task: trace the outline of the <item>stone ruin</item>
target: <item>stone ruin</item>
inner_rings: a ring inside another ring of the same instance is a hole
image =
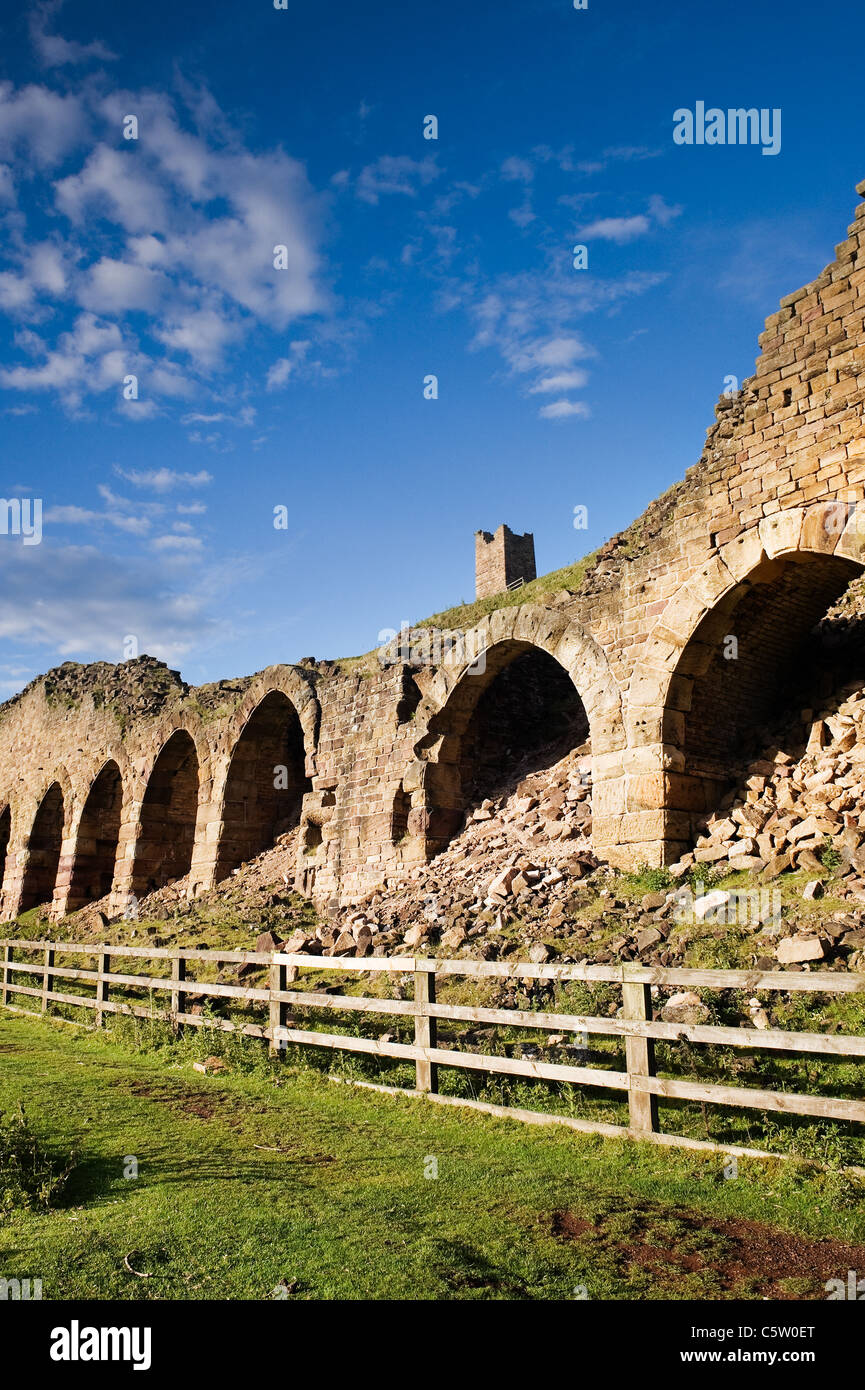
[[[61,665],[0,708],[0,863],[3,917],[46,903],[54,917],[106,896],[117,914],[135,897],[182,877],[193,896],[221,882],[290,829],[297,834],[292,886],[318,903],[346,904],[406,879],[447,847],[483,801],[488,780],[554,738],[591,749],[591,839],[594,855],[616,867],[682,862],[746,771],[755,731],[764,728],[813,654],[814,631],[865,566],[865,202],[832,261],[812,283],[786,297],[765,325],[755,372],[736,394],[721,396],[700,461],[624,533],[602,547],[576,589],[520,600],[522,590],[506,591],[500,607],[441,647],[430,641],[427,659],[400,659],[399,646],[380,662],[278,665],[244,679],[191,689],[163,665],[145,657],[119,665]],[[488,582],[509,584],[503,549]]]

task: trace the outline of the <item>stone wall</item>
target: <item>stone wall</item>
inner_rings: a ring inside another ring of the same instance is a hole
[[[475,536],[476,600],[500,594],[511,586],[530,582],[536,578],[534,542],[533,533],[515,534],[505,525],[501,525],[494,534],[479,530]]]
[[[323,904],[352,900],[401,877],[443,847],[462,821],[470,793],[472,749],[491,742],[477,721],[502,703],[482,698],[513,662],[533,651],[546,653],[568,674],[579,696],[592,741],[595,852],[620,865],[661,862],[679,853],[722,794],[744,739],[782,692],[812,626],[865,563],[865,203],[832,262],[811,284],[787,298],[767,322],[755,371],[736,396],[721,398],[700,462],[626,532],[606,545],[578,591],[499,608],[441,653],[430,640],[427,660],[400,653],[348,672],[326,662],[274,667],[246,679],[193,689],[148,657],[116,667],[63,665],[0,708],[0,848],[5,916],[52,894],[55,916],[111,883],[113,907],[188,862],[190,891],[208,887],[285,827],[300,824],[296,885]],[[482,541],[499,577],[509,583],[503,550]],[[532,685],[532,724],[544,690]],[[551,729],[558,683],[549,681]]]

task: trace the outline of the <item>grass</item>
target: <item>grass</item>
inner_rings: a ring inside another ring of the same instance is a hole
[[[760,1051],[757,1032],[753,1048],[661,1043],[657,1048],[659,1074],[668,1077],[854,1099],[861,1097],[861,1063],[856,1059]],[[660,1105],[664,1131],[726,1144],[774,1150],[829,1164],[865,1164],[865,1125],[783,1115],[770,1122],[762,1111],[667,1100]],[[619,1091],[450,1069],[441,1071],[441,1089],[448,1095],[627,1126],[627,1098]],[[620,991],[610,984],[481,981],[457,975],[440,981],[440,1003],[597,1015],[615,1013],[621,1002]],[[261,1044],[206,1029],[190,1033],[180,1046],[165,1023],[116,1019],[111,1024],[115,1036],[126,1036],[134,1045],[186,1066],[210,1053],[225,1054],[232,1067],[247,1069]],[[865,1001],[859,995],[783,995],[763,992],[759,997],[773,1028],[865,1034]],[[509,1056],[538,1055],[549,1061],[573,1061],[573,1056],[527,1025],[498,1026],[474,1036],[471,1024],[449,1023],[440,1025],[441,1045]],[[300,1067],[347,1079],[378,1081],[408,1089],[414,1084],[413,1066],[400,1060],[297,1047],[291,1058]],[[673,930],[691,934],[686,963],[730,968],[753,963],[753,932],[684,925]],[[397,1015],[334,1012],[312,1005],[300,1011],[304,1027],[377,1038],[387,1031],[398,1042],[412,1042],[412,1021]],[[410,998],[411,978],[373,973],[368,979],[312,964],[295,988],[327,988],[394,999]],[[746,1018],[750,990],[699,991],[712,1023],[737,1028]],[[594,1034],[584,1064],[617,1071],[626,1069],[623,1039]],[[266,1022],[266,1006],[222,998],[205,1005],[206,1014],[239,1024]],[[190,963],[190,979],[237,983],[237,968],[204,961]],[[167,1000],[164,992],[114,985],[111,998],[162,1008]],[[142,941],[142,973],[166,979],[169,962],[146,960],[153,939]],[[621,930],[621,923],[597,917],[592,945],[597,947]],[[639,874],[619,881],[623,897],[653,886]],[[69,1004],[52,1004],[50,1014],[79,1021],[89,1016]],[[63,992],[92,997],[92,983],[67,981]],[[263,967],[243,977],[246,985],[267,985]],[[88,969],[97,963],[93,955],[76,956],[76,965]],[[136,958],[125,957],[124,970],[137,974]],[[25,995],[13,1001],[31,1007]]]
[[[413,627],[438,629],[442,631],[467,630],[473,627],[485,617],[502,608],[537,602],[542,603],[552,595],[566,589],[576,593],[598,553],[593,552],[570,565],[544,575],[517,589],[504,591],[471,603],[464,602],[412,624]],[[336,663],[342,672],[368,673],[378,668],[376,650],[362,655],[341,659]]]
[[[772,1162],[740,1161],[737,1179],[724,1181],[723,1160],[519,1124],[341,1086],[312,1071],[270,1061],[254,1046],[238,1043],[219,1076],[196,1075],[182,1044],[142,1053],[123,1041],[8,1015],[0,1018],[0,1108],[24,1103],[41,1144],[78,1155],[59,1207],[17,1208],[0,1226],[0,1277],[41,1277],[46,1298],[197,1299],[573,1299],[633,1299],[761,1297],[777,1292],[784,1270],[742,1272],[742,1221],[775,1245],[824,1237],[845,1241],[865,1241],[865,1209],[841,1195],[838,1176]],[[823,1297],[820,1270],[804,1280],[806,1296]],[[832,1256],[843,1277],[848,1251]],[[659,1261],[655,1250],[680,1252]],[[138,1177],[124,1176],[136,1158]]]
[[[68,914],[61,923],[51,921],[44,906],[29,909],[4,927],[4,934],[17,939],[33,941],[73,941],[83,944],[141,944],[143,954],[156,943],[169,947],[195,947],[211,949],[253,949],[257,935],[269,929],[284,937],[299,926],[313,932],[319,915],[312,902],[295,893],[284,891],[281,885],[274,885],[274,891],[280,899],[280,905],[266,906],[261,896],[257,902],[251,894],[232,894],[231,889],[214,892],[201,899],[177,904],[166,918],[144,918],[132,923],[119,918],[106,926],[91,922],[77,913]]]
[[[74,1163],[74,1155],[62,1157],[48,1153],[35,1134],[20,1103],[8,1114],[0,1113],[0,1213],[9,1213],[15,1210],[36,1205],[48,1208],[58,1200]]]

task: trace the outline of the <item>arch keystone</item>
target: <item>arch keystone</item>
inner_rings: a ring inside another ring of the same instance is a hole
[[[849,508],[847,504],[842,502],[829,502],[807,509],[801,531],[801,549],[809,552],[828,553],[834,552],[844,531],[848,518]]]
[[[802,508],[793,508],[778,512],[769,517],[763,518],[758,527],[759,536],[762,547],[769,558],[773,558],[778,555],[799,549],[805,513]]]
[[[734,583],[740,582],[758,566],[763,556],[763,544],[758,528],[752,528],[721,547],[718,553],[732,577]]]
[[[835,556],[853,561],[859,564],[865,564],[865,506],[857,504],[848,517],[846,524],[835,548]]]

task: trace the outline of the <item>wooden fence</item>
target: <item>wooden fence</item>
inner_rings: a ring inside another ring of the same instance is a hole
[[[608,1134],[624,1134],[687,1147],[753,1154],[760,1151],[659,1133],[657,1099],[706,1103],[857,1123],[865,1123],[865,1101],[657,1076],[654,1042],[679,1042],[839,1058],[865,1058],[865,1036],[666,1022],[652,1017],[651,985],[671,988],[830,994],[865,993],[865,973],[668,969],[628,964],[614,966],[541,964],[403,957],[326,957],[245,951],[177,949],[3,940],[2,1005],[19,1013],[44,1013],[51,1002],[93,1011],[97,1028],[111,1013],[232,1031],[267,1041],[273,1052],[288,1044],[340,1050],[414,1062],[417,1091],[444,1103],[468,1104],[487,1111]],[[628,1127],[469,1101],[437,1094],[439,1066],[610,1090],[628,1095]],[[436,1030],[441,1020],[570,1034],[615,1036],[625,1039],[625,1071],[439,1047]],[[436,981],[448,977],[544,982],[610,983],[621,988],[623,1008],[617,1017],[437,1003]],[[306,1008],[398,1016],[413,1020],[413,1043],[297,1028],[288,1011]],[[384,972],[413,979],[413,998],[399,999],[331,992],[333,988],[289,989],[303,969],[353,975]],[[193,962],[266,968],[267,985],[251,986],[195,980],[187,972]],[[266,1009],[267,1023],[242,1023],[189,1012],[189,997],[233,1001]],[[165,963],[170,975],[123,973],[112,968],[113,960],[129,958]],[[111,998],[111,987],[150,992],[150,1004]],[[57,957],[97,957],[96,970],[59,965]],[[76,994],[56,989],[57,981],[92,983],[94,994]],[[40,1001],[38,1011],[8,1002],[20,996]],[[152,994],[167,994],[167,1007],[155,1007]],[[22,976],[39,983],[19,983]]]

